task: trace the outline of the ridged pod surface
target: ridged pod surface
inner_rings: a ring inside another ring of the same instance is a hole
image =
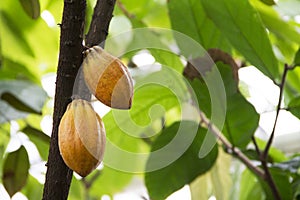
[[[103,158],[105,148],[106,138],[106,134],[104,126],[102,121],[100,117],[94,110],[89,102],[81,99],[76,99],[71,102],[68,106],[66,111],[63,116],[60,123],[58,135],[59,149],[62,157],[67,166],[74,171],[83,177],[87,176],[87,175],[99,165]]]
[[[129,72],[126,66],[117,58],[104,51],[101,47],[95,46],[85,51],[86,56],[82,64],[84,74],[84,78],[90,90],[95,97],[104,104],[113,108],[122,109],[130,109],[133,95],[133,82]]]

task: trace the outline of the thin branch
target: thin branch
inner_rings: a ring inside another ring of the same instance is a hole
[[[256,151],[260,159],[261,153],[261,152],[256,141],[256,140],[254,136],[251,137],[253,138],[251,138],[254,145]]]
[[[260,168],[254,165],[253,164],[249,159],[239,148],[232,146],[232,144],[226,139],[221,131],[213,124],[211,122],[205,115],[203,112],[199,111],[200,118],[202,123],[206,126],[207,126],[210,131],[224,144],[227,149],[231,151],[232,154],[236,155],[236,157],[248,167],[252,172],[261,177],[264,179],[265,177],[265,172]]]
[[[263,152],[263,157],[265,160],[267,156],[270,148],[273,141],[274,136],[277,124],[279,113],[281,109],[281,104],[283,96],[284,87],[286,80],[286,78],[288,70],[293,69],[286,64],[285,64],[283,73],[281,83],[279,84],[280,92],[277,107],[275,120],[274,122],[273,129],[270,136],[266,146]]]

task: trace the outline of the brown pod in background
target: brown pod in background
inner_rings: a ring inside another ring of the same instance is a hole
[[[82,64],[84,74],[84,78],[90,90],[95,97],[100,101],[106,105],[112,108],[123,109],[130,109],[133,95],[133,82],[129,72],[126,66],[117,58],[104,51],[101,47],[95,46],[85,51],[86,56]]]
[[[66,111],[63,116],[60,123],[59,128],[58,136],[59,148],[61,155],[66,165],[71,169],[83,177],[87,176],[90,172],[94,170],[101,162],[103,158],[105,149],[106,138],[106,134],[104,126],[102,121],[100,117],[94,110],[89,102],[81,99],[77,99],[72,101],[68,106]]]

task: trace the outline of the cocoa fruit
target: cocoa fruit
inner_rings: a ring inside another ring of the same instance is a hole
[[[99,165],[103,158],[105,148],[106,136],[104,125],[100,117],[94,110],[90,103],[88,101],[77,99],[71,102],[68,106],[66,111],[63,116],[60,123],[59,128],[58,136],[59,148],[61,155],[66,165],[71,169],[83,177],[87,176],[87,175]]]
[[[93,95],[100,101],[106,105],[112,108],[123,109],[130,109],[133,95],[133,82],[129,72],[126,66],[117,58],[104,51],[101,47],[95,46],[85,51],[86,56],[82,64],[84,74],[84,78],[87,85]]]

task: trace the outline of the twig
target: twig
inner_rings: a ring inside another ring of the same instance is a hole
[[[268,154],[270,148],[273,141],[274,136],[277,123],[280,110],[281,110],[281,104],[283,95],[284,85],[286,81],[286,78],[288,70],[293,69],[286,64],[285,64],[283,73],[281,83],[279,84],[280,92],[277,106],[276,115],[272,132],[271,133],[270,137],[264,150],[263,154],[263,158],[266,158]]]
[[[286,80],[287,72],[292,69],[294,68],[292,67],[291,67],[286,64],[285,63],[284,68],[283,74],[282,76],[281,83],[278,85],[280,89],[279,97],[277,106],[275,119],[272,131],[270,136],[268,140],[265,148],[263,151],[263,152],[258,151],[258,152],[262,166],[265,172],[265,181],[268,182],[273,194],[275,199],[278,200],[282,199],[281,198],[277,187],[273,179],[269,169],[267,165],[268,164],[267,159],[268,154],[272,144],[274,137],[278,119],[279,113],[281,109],[281,104],[283,96],[284,87]],[[257,146],[257,145],[255,142],[254,144]]]
[[[213,124],[211,122],[205,115],[203,112],[199,111],[200,119],[201,117],[201,122],[206,126],[207,126],[210,131],[224,144],[226,148],[230,150],[232,154],[236,155],[236,157],[246,165],[252,172],[261,177],[264,179],[265,177],[265,172],[260,168],[255,166],[249,159],[239,148],[232,146],[232,144],[227,140],[219,129]]]

